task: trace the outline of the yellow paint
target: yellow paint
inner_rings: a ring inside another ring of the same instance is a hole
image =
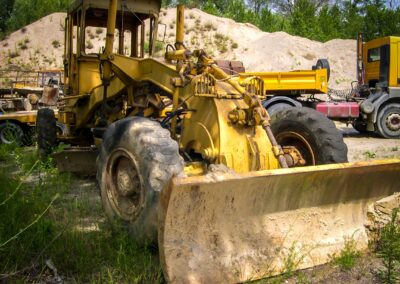
[[[365,75],[364,79],[366,84],[370,82],[378,82],[380,73],[380,60],[368,62],[368,50],[378,49],[385,45],[389,45],[390,51],[389,76],[388,87],[399,87],[400,85],[399,78],[400,80],[400,37],[389,36],[372,40],[363,44],[363,60],[365,68]]]
[[[261,78],[264,82],[264,94],[273,94],[277,92],[288,91],[298,91],[303,92],[308,94],[317,93],[327,93],[328,89],[327,70],[325,69],[320,69],[316,70],[305,70],[286,72],[251,72],[241,73],[239,77],[239,82],[242,83],[249,77],[257,77]]]

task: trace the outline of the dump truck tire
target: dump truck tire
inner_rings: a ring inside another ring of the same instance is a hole
[[[15,123],[7,121],[1,124],[0,125],[0,144],[15,144],[22,147],[23,143],[24,133],[21,127]]]
[[[267,110],[269,115],[272,116],[276,113],[283,110],[290,108],[294,107],[293,106],[289,104],[285,103],[276,103],[278,104],[274,104],[268,107]]]
[[[57,134],[56,136],[57,131],[56,120],[55,115],[53,109],[45,108],[38,110],[36,122],[37,135],[38,151],[39,157],[42,159],[46,159],[52,152],[57,142]]]
[[[382,137],[387,138],[400,138],[400,104],[388,104],[381,109],[378,114],[377,121],[377,126],[378,132]]]
[[[276,137],[278,143],[282,146],[294,146],[299,150],[306,161],[306,165],[317,165],[347,162],[347,147],[343,140],[342,135],[333,122],[320,113],[310,108],[290,108],[276,113],[271,118],[271,127],[273,132]]]
[[[170,181],[172,176],[181,176],[183,172],[183,160],[179,153],[178,144],[170,136],[170,132],[162,127],[158,122],[143,118],[136,117],[120,120],[110,125],[104,133],[104,138],[97,162],[97,178],[100,186],[102,203],[107,216],[114,224],[122,224],[128,231],[137,244],[151,244],[157,241],[157,207],[159,194]]]

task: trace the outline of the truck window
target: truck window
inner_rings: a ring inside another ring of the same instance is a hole
[[[378,48],[369,49],[368,52],[368,62],[371,62],[380,61],[380,47],[376,47]]]

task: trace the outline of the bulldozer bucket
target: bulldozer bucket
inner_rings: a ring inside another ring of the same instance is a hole
[[[159,244],[160,256],[166,280],[172,283],[233,283],[249,281],[283,273],[287,269],[303,269],[328,262],[331,256],[343,249],[346,239],[352,238],[359,250],[366,249],[368,244],[367,215],[368,206],[379,200],[400,190],[400,160],[381,161],[341,164],[252,172],[244,174],[223,174],[213,173],[198,177],[174,178],[167,189],[161,195],[159,206]]]

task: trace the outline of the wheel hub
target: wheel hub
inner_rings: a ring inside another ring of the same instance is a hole
[[[287,132],[281,133],[276,136],[278,143],[285,148],[285,146],[289,146],[296,150],[299,154],[301,158],[300,158],[298,166],[311,165],[316,165],[316,157],[314,151],[312,147],[305,137],[304,137],[298,133],[289,131]]]
[[[112,154],[109,161],[107,173],[107,181],[108,194],[113,207],[123,220],[131,221],[135,219],[141,210],[144,198],[143,197],[142,183],[134,160],[129,154],[122,151],[117,151]]]
[[[400,130],[400,114],[398,113],[393,113],[389,115],[388,116],[386,120],[386,124],[388,128],[392,131],[396,131]]]

